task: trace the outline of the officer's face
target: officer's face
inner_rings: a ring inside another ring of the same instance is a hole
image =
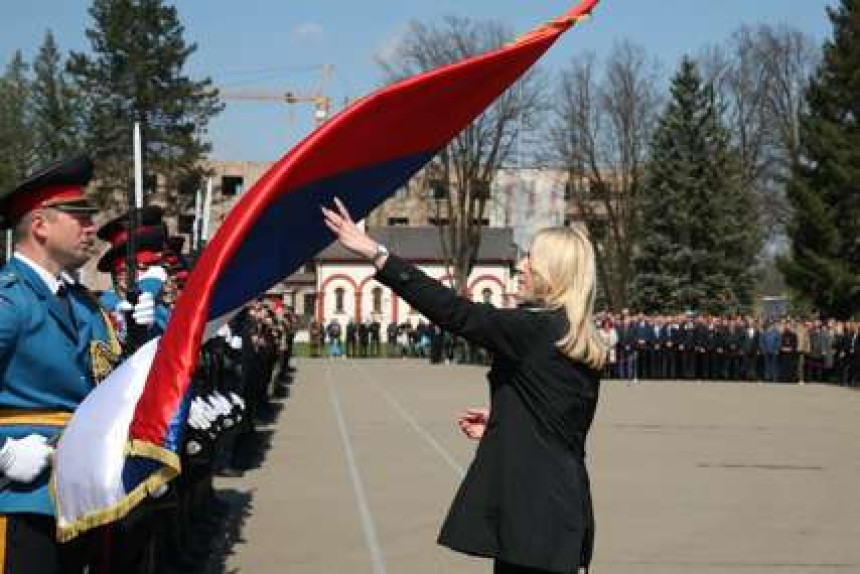
[[[123,266],[115,270],[112,275],[115,289],[118,294],[124,297],[127,292],[127,287],[128,283],[127,278],[126,268]]]
[[[178,295],[178,286],[175,279],[171,276],[168,276],[167,280],[164,285],[162,295],[163,300],[166,305],[171,306],[175,301]]]
[[[93,249],[96,229],[91,214],[85,213],[66,212],[61,209],[48,207],[43,209],[34,221],[41,236],[46,250],[52,259],[64,269],[72,271],[78,269],[91,257]]]

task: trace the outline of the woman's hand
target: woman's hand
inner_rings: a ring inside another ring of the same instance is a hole
[[[470,408],[458,416],[457,421],[458,425],[463,433],[469,438],[473,440],[478,440],[482,438],[485,432],[490,412],[488,408]]]
[[[372,259],[377,253],[377,243],[355,224],[345,206],[339,199],[334,199],[335,209],[321,207],[326,225],[335,235],[343,247],[352,252],[368,259]],[[375,262],[381,266],[383,262]]]

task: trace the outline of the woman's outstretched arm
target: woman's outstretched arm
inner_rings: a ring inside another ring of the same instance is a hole
[[[339,200],[335,199],[335,209],[322,208],[326,224],[345,248],[372,261],[377,268],[377,278],[429,319],[443,328],[487,349],[513,359],[520,357],[535,338],[532,330],[539,327],[530,316],[530,311],[498,309],[491,305],[473,302],[459,295],[395,255],[378,255],[378,244],[353,222],[347,210]]]

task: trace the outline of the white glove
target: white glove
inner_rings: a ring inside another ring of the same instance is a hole
[[[244,401],[239,395],[234,392],[230,392],[230,398],[234,404],[238,406],[242,409],[244,409],[245,405]]]
[[[6,477],[15,482],[29,483],[36,479],[50,464],[54,448],[47,444],[47,439],[40,435],[32,434],[20,439],[8,438],[0,453],[0,469]]]
[[[206,404],[216,413],[220,413],[220,405],[214,392],[205,395],[203,399]]]
[[[219,393],[216,390],[209,398],[210,403],[215,407],[221,418],[221,423],[224,428],[232,428],[234,425],[234,420],[230,417],[232,409],[232,405]]]
[[[233,335],[229,340],[229,346],[234,350],[242,350],[242,337]]]
[[[187,421],[188,427],[198,430],[205,430],[207,424],[205,420],[201,418],[199,414],[193,411],[189,413]]]
[[[216,390],[209,398],[209,402],[216,410],[220,415],[227,415],[232,411],[231,406],[229,402],[221,395]]]
[[[201,397],[197,398],[199,413],[201,418],[206,421],[207,426],[211,424],[216,418],[210,407],[206,401]]]
[[[150,279],[159,281],[163,283],[167,280],[167,273],[163,267],[155,265],[148,268],[142,273],[138,277],[138,281],[141,281]]]
[[[188,424],[190,427],[198,430],[206,430],[210,425],[208,418],[203,414],[201,405],[199,399],[195,398],[192,402],[189,409]]]
[[[207,429],[212,426],[212,423],[218,418],[218,414],[203,397],[197,397],[192,405],[196,404],[198,416],[204,423]]]
[[[149,293],[156,298],[160,295],[164,288],[167,278],[167,274],[163,267],[157,266],[149,267],[149,268],[139,275],[136,282],[138,287],[142,293]]]
[[[201,400],[202,413],[206,417],[210,424],[215,422],[219,418],[219,414],[206,400]]]
[[[155,302],[151,293],[147,292],[143,292],[139,296],[137,304],[134,307],[132,317],[135,323],[141,326],[150,327],[155,321]]]

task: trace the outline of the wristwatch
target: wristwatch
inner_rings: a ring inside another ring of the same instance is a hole
[[[371,259],[372,262],[375,266],[379,260],[389,255],[390,254],[389,250],[385,246],[380,243],[377,243],[376,250],[374,254]]]

